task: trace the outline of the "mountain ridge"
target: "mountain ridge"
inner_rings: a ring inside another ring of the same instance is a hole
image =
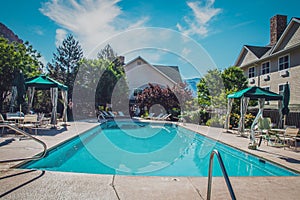
[[[14,41],[19,43],[23,43],[23,40],[18,37],[14,32],[5,25],[4,24],[0,22],[0,36],[1,36],[7,39],[11,42],[15,42]]]

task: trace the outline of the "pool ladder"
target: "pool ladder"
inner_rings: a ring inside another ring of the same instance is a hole
[[[43,158],[46,154],[47,150],[47,148],[46,144],[42,141],[34,137],[22,130],[14,126],[7,124],[2,124],[1,123],[0,128],[4,128],[4,127],[15,131],[16,132],[24,136],[26,136],[34,140],[42,145],[44,149],[42,153],[36,156],[28,158],[22,158],[6,160],[0,160],[0,163],[16,162],[19,161],[36,160]]]
[[[210,157],[209,168],[208,182],[207,193],[207,200],[210,200],[211,198],[211,191],[212,177],[213,161],[214,155],[216,155],[218,159],[222,172],[226,182],[227,187],[230,193],[231,199],[236,200],[236,198],[231,184],[227,173],[222,159],[221,156],[217,150],[213,150],[211,153]]]

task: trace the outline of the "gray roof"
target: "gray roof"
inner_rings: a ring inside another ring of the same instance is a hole
[[[173,66],[157,65],[153,65],[153,67],[154,67],[170,78],[175,82],[177,83],[182,82],[181,76],[179,70],[178,66]]]
[[[257,58],[260,58],[266,54],[272,47],[268,47],[267,45],[267,47],[255,46],[245,45],[245,47],[247,47],[251,52],[255,54]]]

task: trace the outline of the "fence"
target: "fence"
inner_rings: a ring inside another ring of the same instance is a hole
[[[295,127],[300,128],[300,112],[290,112],[287,116],[285,125],[288,126],[297,126]],[[264,117],[270,117],[273,124],[278,124],[279,120],[279,114],[278,110],[264,110]]]

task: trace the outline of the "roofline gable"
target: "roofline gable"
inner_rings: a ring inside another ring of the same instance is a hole
[[[272,50],[270,54],[271,54],[275,53],[273,52],[276,51],[282,42],[285,38],[291,28],[294,24],[295,23],[296,23],[300,24],[300,20],[297,18],[292,18],[290,22],[283,33],[280,37],[276,44],[275,44],[273,49]]]
[[[244,45],[241,50],[237,59],[234,64],[234,66],[238,66],[238,64],[240,61],[243,54],[245,50],[245,45]]]
[[[240,53],[236,62],[235,61],[235,65],[236,67],[239,61],[240,61],[242,56],[246,49],[249,53],[250,52],[258,59],[259,59],[255,53],[249,48],[247,47],[251,45],[244,45]]]
[[[178,84],[177,83],[164,73],[155,67],[143,58],[140,56],[137,57],[126,64],[125,67],[130,64],[134,62],[139,59],[141,59],[143,61],[156,71],[164,77],[166,78],[174,84]]]

